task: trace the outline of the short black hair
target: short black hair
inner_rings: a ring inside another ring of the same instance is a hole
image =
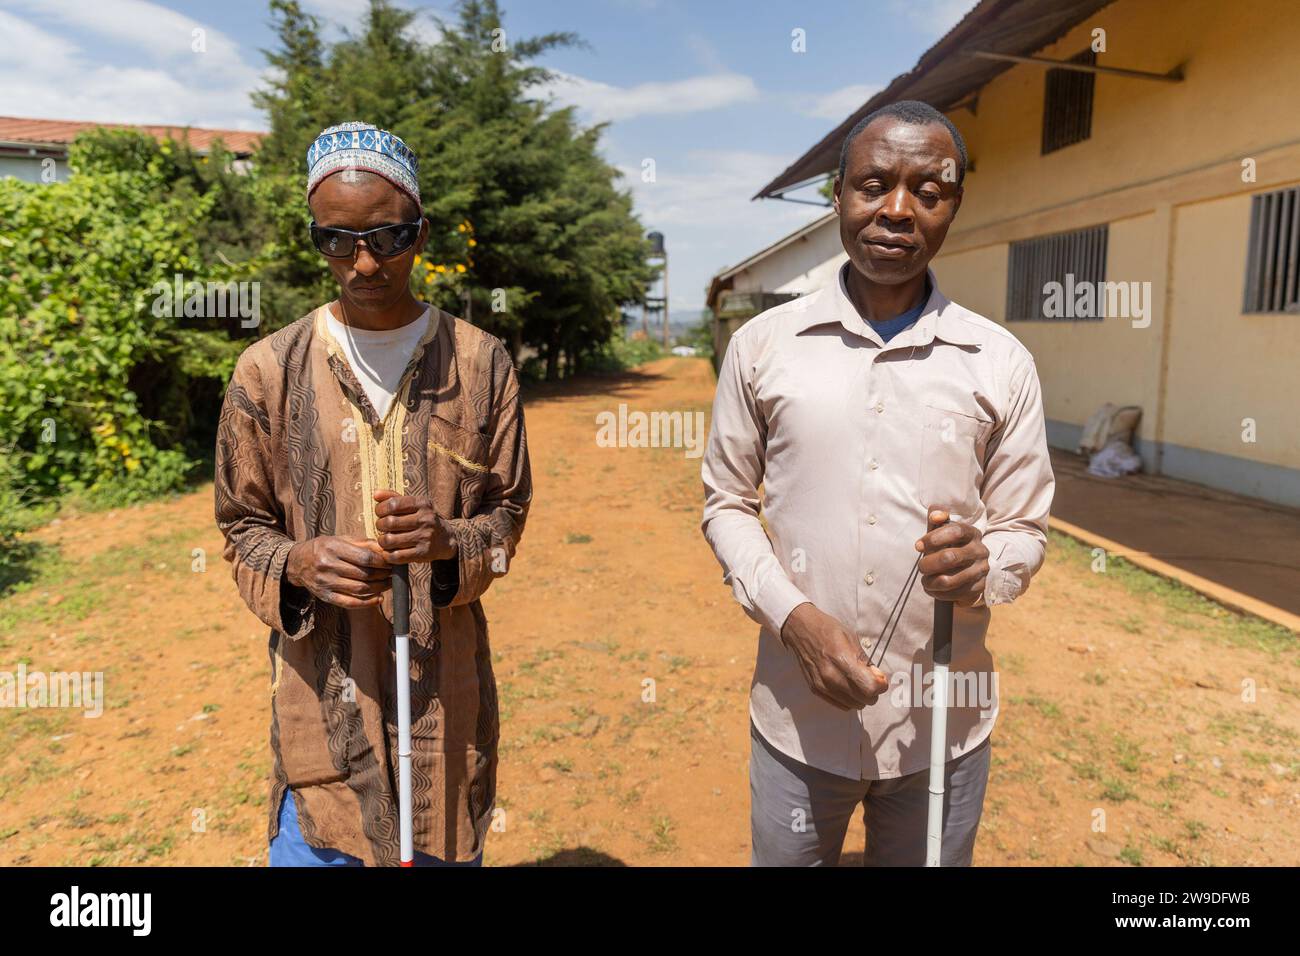
[[[905,123],[916,125],[940,124],[946,128],[950,134],[959,156],[957,186],[962,186],[968,162],[968,154],[963,137],[947,116],[927,103],[914,100],[903,100],[882,107],[874,111],[855,124],[843,142],[839,163],[839,178],[843,180],[846,169],[847,157],[852,143],[859,134],[876,120],[891,117]]]

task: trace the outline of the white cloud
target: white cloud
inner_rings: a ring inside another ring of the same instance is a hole
[[[911,22],[921,31],[930,35],[936,41],[945,34],[963,18],[976,4],[975,0],[890,0],[891,11],[896,15],[902,15]]]
[[[96,0],[92,3],[64,0],[6,0],[7,7],[24,9],[29,14],[37,14],[41,20],[53,20],[79,32],[88,32],[141,50],[157,57],[173,57],[189,54],[192,40],[191,30],[203,27],[200,22],[175,11],[146,0]],[[210,41],[233,47],[229,40],[216,30],[205,28]]]
[[[726,150],[692,150],[676,163],[657,162],[654,183],[644,183],[640,166],[622,166],[623,184],[632,191],[638,216],[647,229],[664,232],[672,270],[670,289],[672,310],[697,308],[703,301],[706,286],[713,275],[828,211],[811,206],[774,201],[752,202],[749,197],[790,161],[788,155]]]
[[[327,18],[338,23],[351,26],[359,21],[362,15],[369,8],[369,0],[303,0],[302,5],[308,13]]]
[[[324,22],[323,36],[328,40],[340,39],[344,28],[355,33],[361,28],[363,18],[369,7],[369,0],[302,0],[302,6],[307,13],[321,18]],[[418,14],[410,29],[412,34],[423,43],[435,44],[441,40],[441,34],[433,19],[434,15],[450,23],[456,19],[453,13],[418,2],[403,2],[399,0],[397,6],[415,10]]]
[[[884,87],[877,85],[855,84],[840,88],[829,93],[812,98],[803,104],[801,111],[808,116],[840,122],[859,108]]]
[[[759,89],[749,76],[731,73],[720,73],[667,82],[648,82],[629,87],[620,87],[556,71],[556,80],[541,92],[552,94],[560,105],[575,105],[594,121],[624,120],[639,116],[658,114],[676,114],[711,110],[758,99]]]
[[[685,44],[702,68],[711,72],[721,74],[729,71],[712,41],[700,33],[691,33],[686,36]]]
[[[19,72],[55,69],[69,62],[77,49],[74,44],[44,31],[23,19],[0,10],[0,35],[5,36],[5,55],[0,61],[0,68],[6,72]]]
[[[258,129],[263,123],[249,101],[249,92],[259,84],[261,73],[243,61],[236,44],[221,32],[142,0],[99,0],[90,6],[55,0],[36,4],[22,0],[5,0],[10,9],[21,6],[37,12],[23,17],[0,9],[0,30],[10,47],[0,64],[0,113],[41,118],[133,123],[166,123],[246,129]],[[101,38],[132,47],[132,63],[118,66],[103,61],[93,43]],[[194,28],[206,29],[204,53],[192,50]],[[57,33],[43,27],[47,20],[57,24]]]
[[[425,45],[436,45],[442,42],[442,32],[437,23],[433,18],[432,11],[423,11],[409,27],[409,35]],[[448,17],[442,16],[443,21],[451,22]]]

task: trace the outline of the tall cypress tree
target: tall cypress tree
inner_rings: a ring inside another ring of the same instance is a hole
[[[358,31],[327,47],[320,36],[320,20],[303,13],[295,0],[271,0],[280,49],[268,56],[278,75],[254,100],[267,112],[272,131],[258,161],[301,182],[306,148],[322,127],[352,119],[372,122],[399,134],[419,156],[422,201],[432,224],[423,296],[504,338],[517,358],[524,344],[537,348],[546,358],[549,378],[558,375],[560,355],[582,356],[608,340],[618,327],[611,319],[620,304],[639,301],[649,279],[642,233],[627,195],[614,188],[616,173],[598,154],[600,127],[580,130],[570,109],[555,109],[540,93],[553,74],[535,62],[546,51],[582,43],[570,32],[515,39],[506,32],[496,0],[461,0],[453,21],[434,20],[440,35],[434,44],[422,42],[412,27],[418,14],[394,7],[388,0],[373,0]],[[433,263],[449,264],[433,274]]]

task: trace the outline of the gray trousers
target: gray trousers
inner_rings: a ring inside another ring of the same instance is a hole
[[[929,769],[885,780],[855,780],[810,767],[783,754],[767,743],[751,723],[751,758],[750,762],[752,866],[837,866],[852,813],[862,804],[867,835],[863,864],[870,866],[922,866],[925,860]],[[945,866],[970,866],[989,773],[990,738],[977,747],[946,764],[941,863]]]

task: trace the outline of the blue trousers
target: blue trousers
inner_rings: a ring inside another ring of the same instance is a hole
[[[270,843],[269,866],[275,867],[360,867],[364,865],[361,860],[338,850],[316,848],[307,843],[300,830],[295,803],[291,793],[286,791],[280,808],[278,833]],[[458,863],[450,862],[416,851],[414,857],[414,866],[482,866],[482,853],[472,861]]]

